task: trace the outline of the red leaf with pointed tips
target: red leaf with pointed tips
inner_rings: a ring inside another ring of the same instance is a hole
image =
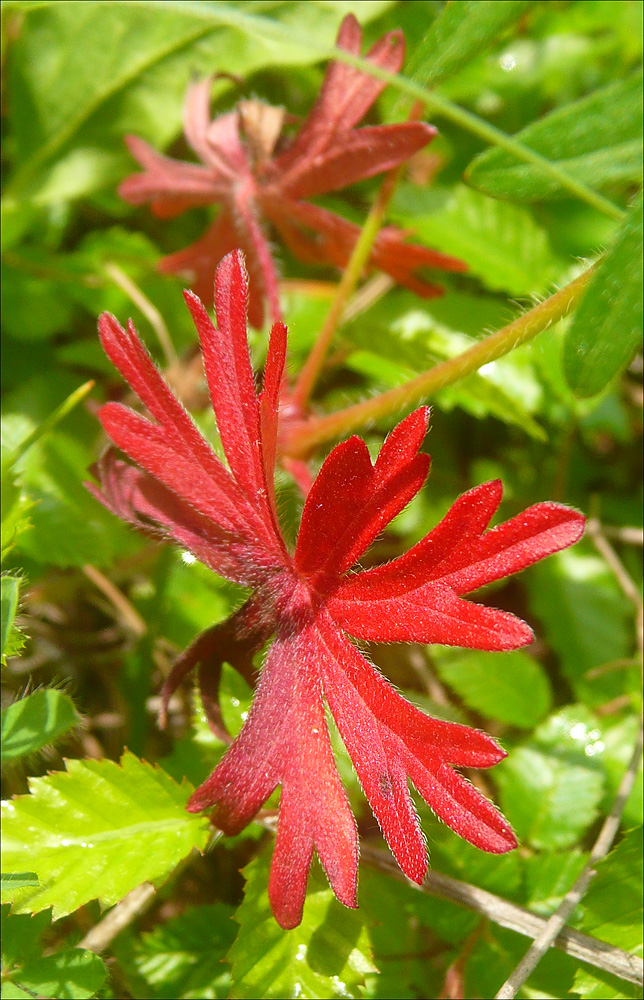
[[[218,766],[188,802],[191,812],[212,808],[214,821],[227,833],[236,834],[252,819],[278,784],[281,788],[278,832],[269,885],[270,904],[282,927],[293,927],[300,921],[312,853],[316,850],[337,897],[347,906],[356,906],[357,844],[355,824],[336,769],[325,718],[326,701],[382,830],[403,871],[421,882],[427,865],[424,840],[410,799],[409,780],[443,822],[476,846],[497,854],[517,845],[513,833],[500,813],[454,767],[490,768],[506,754],[491,737],[468,727],[433,719],[412,706],[370,665],[346,635],[383,641],[435,642],[488,650],[517,648],[533,638],[529,626],[510,614],[461,599],[462,595],[572,544],[582,534],[584,519],[579,513],[554,503],[541,503],[487,531],[501,498],[501,482],[486,483],[460,496],[441,523],[406,554],[383,566],[352,574],[352,568],[377,535],[422,487],[430,461],[420,450],[429,417],[425,407],[411,414],[390,433],[373,464],[363,441],[355,437],[337,446],[326,460],[306,500],[295,554],[288,553],[275,514],[273,484],[278,408],[286,348],[286,329],[276,323],[270,338],[262,392],[257,394],[245,334],[247,282],[242,255],[237,251],[222,261],[216,279],[216,327],[195,295],[185,296],[201,339],[207,377],[228,465],[227,469],[213,453],[154,366],[130,324],[126,332],[106,314],[99,326],[107,353],[149,409],[155,423],[116,403],[107,403],[99,413],[108,435],[144,472],[106,455],[96,468],[101,485],[89,488],[111,511],[146,531],[176,539],[224,576],[254,588],[254,595],[231,619],[203,633],[178,661],[163,691],[163,705],[184,675],[196,666],[211,726],[224,736],[216,692],[224,659],[250,679],[253,653],[273,635],[248,719]],[[340,114],[350,117],[359,111],[358,97],[350,94]],[[379,58],[392,58],[392,43],[386,43]],[[355,34],[347,28],[348,44],[355,45]]]

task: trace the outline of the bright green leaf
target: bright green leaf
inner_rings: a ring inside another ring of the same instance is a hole
[[[449,77],[473,57],[477,56],[485,49],[505,30],[523,15],[533,4],[527,0],[507,0],[503,3],[493,0],[464,0],[458,3],[447,4],[415,50],[407,74],[423,85],[432,86]]]
[[[512,750],[507,758],[495,768],[495,778],[500,788],[502,809],[514,828],[520,840],[540,849],[560,849],[572,846],[597,816],[603,793],[604,777],[594,757],[602,751],[601,732],[593,726],[593,716],[582,707],[561,711],[544,722],[529,742]]]
[[[468,706],[489,717],[522,728],[532,728],[548,712],[551,702],[550,687],[546,673],[536,660],[523,652],[497,653],[466,652],[453,655],[440,656],[436,658],[436,666],[441,678],[455,690]]]
[[[399,306],[389,322],[389,314],[385,307],[374,316],[368,313],[361,321],[351,324],[346,331],[347,338],[360,349],[351,352],[346,363],[349,368],[371,379],[380,387],[400,386],[416,374],[425,371],[435,363],[455,357],[473,346],[476,340],[457,329],[451,328],[435,317],[435,313],[443,314],[441,299],[437,304],[419,307],[417,303],[403,310]],[[520,427],[533,438],[544,440],[544,431],[532,414],[538,410],[542,397],[542,390],[527,355],[519,349],[512,356],[501,358],[484,366],[481,370],[437,392],[432,401],[446,413],[458,407],[478,418],[493,416],[506,423]],[[476,310],[476,301],[471,297],[466,297],[461,306]],[[451,311],[456,320],[460,311],[457,303]],[[458,302],[459,296],[450,296]]]
[[[317,869],[311,877],[302,922],[296,929],[285,931],[279,927],[270,909],[267,892],[269,867],[273,847],[271,843],[244,871],[247,880],[244,900],[236,915],[240,928],[237,938],[228,956],[232,966],[233,985],[230,996],[236,998],[266,998],[300,997],[304,1000],[323,1000],[336,997],[361,997],[365,974],[374,972],[362,913],[343,907],[335,898]]]
[[[617,235],[615,242],[593,278],[566,337],[563,358],[565,375],[574,393],[582,397],[591,396],[601,391],[631,360],[642,340],[643,318],[642,288],[643,282],[642,249],[643,224],[642,215],[642,199],[641,195],[628,214]]]
[[[528,126],[515,136],[516,140],[562,167],[573,177],[595,189],[636,184],[641,180],[642,134],[642,73],[638,71],[625,80],[619,80],[579,100],[557,109]],[[478,156],[467,169],[466,179],[472,186],[494,197],[528,201],[558,196],[563,192],[557,181],[532,164],[520,163],[510,154],[500,149],[492,149]]]
[[[97,566],[109,565],[117,554],[136,551],[140,544],[139,539],[101,506],[82,484],[90,475],[88,471],[94,459],[91,451],[70,435],[59,430],[25,456],[21,471],[22,484],[36,502],[31,514],[31,530],[18,538],[18,549],[37,562],[62,566],[81,566],[87,563]]]
[[[437,188],[425,189],[402,184],[392,203],[391,216],[400,225],[411,230],[421,242],[466,261],[471,273],[493,291],[502,290],[514,295],[542,294],[556,273],[556,263],[545,230],[539,226],[529,209],[496,201],[460,185],[449,190]]]
[[[54,742],[66,732],[78,723],[79,718],[73,703],[69,696],[58,690],[52,689],[41,689],[14,703],[2,710],[2,762],[30,754],[50,743]]]
[[[642,923],[642,881],[643,873],[642,850],[642,826],[625,835],[610,854],[596,866],[597,872],[583,900],[584,916],[580,927],[585,933],[629,951],[641,955],[643,942]]]
[[[524,877],[526,893],[525,901],[531,910],[545,917],[549,917],[561,903],[563,898],[573,885],[583,869],[587,858],[582,852],[573,849],[561,852],[549,851],[541,851],[523,859]]]
[[[4,803],[3,866],[15,872],[30,867],[36,870],[41,886],[17,892],[14,908],[18,913],[36,912],[52,905],[55,919],[98,897],[104,906],[114,904],[142,881],[163,881],[193,848],[203,849],[209,834],[203,817],[191,816],[184,808],[191,789],[187,784],[177,785],[167,773],[125,752],[120,765],[108,760],[68,760],[67,771],[30,779],[31,794]]]

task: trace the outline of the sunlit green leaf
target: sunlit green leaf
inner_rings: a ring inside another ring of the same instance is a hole
[[[3,867],[17,872],[31,866],[38,874],[40,886],[18,891],[14,907],[17,913],[36,912],[52,906],[55,919],[98,897],[105,906],[116,902],[142,881],[163,881],[193,847],[204,848],[208,834],[203,818],[189,815],[184,807],[191,790],[187,783],[179,787],[167,774],[126,752],[120,766],[109,760],[68,760],[66,772],[55,772],[45,777],[30,779],[31,793],[3,804]]]
[[[522,728],[532,728],[548,712],[551,702],[550,684],[544,670],[535,659],[522,652],[498,653],[465,652],[454,655],[436,657],[436,666],[441,678],[459,694],[468,706],[491,718]]]
[[[501,806],[520,840],[540,849],[561,849],[573,845],[581,834],[596,818],[603,793],[604,777],[599,766],[593,759],[601,743],[599,730],[591,727],[590,714],[583,707],[560,712],[546,720],[528,742],[511,750],[510,755],[495,768],[495,778],[501,792]]]
[[[633,206],[618,233],[614,244],[602,262],[587,291],[567,335],[563,358],[566,377],[573,391],[580,397],[591,396],[601,391],[619,371],[629,363],[642,341],[643,321],[642,287],[643,283],[642,252],[643,218],[641,195]]]
[[[361,997],[365,974],[374,972],[362,913],[345,908],[337,901],[317,870],[310,880],[302,923],[293,930],[285,931],[277,924],[270,909],[267,893],[268,875],[273,846],[271,843],[244,871],[247,880],[244,901],[235,916],[241,927],[228,957],[232,966],[233,985],[230,996],[238,998],[263,997],[267,1000],[293,996],[307,998]]]
[[[578,997],[582,1000],[642,1000],[642,989],[634,984],[596,968],[582,967],[576,972],[572,989],[570,992],[573,997]]]
[[[3,762],[30,754],[50,743],[54,742],[80,721],[71,698],[59,690],[51,689],[40,689],[2,710],[2,758]]]
[[[571,888],[580,874],[587,860],[586,855],[577,850],[568,850],[564,851],[541,851],[523,859],[523,865],[526,896],[525,902],[531,910],[547,917],[551,915]]]
[[[523,144],[565,168],[570,175],[596,189],[637,184],[641,179],[642,133],[641,70],[626,79],[617,81],[579,100],[553,111],[522,130],[515,138]],[[532,164],[520,163],[510,154],[500,149],[492,149],[476,157],[466,173],[466,179],[476,188],[495,197],[528,201],[561,195],[562,191],[557,181]]]
[[[5,656],[18,606],[18,600],[21,578],[17,576],[8,575],[4,575],[0,578],[1,590],[1,648],[0,652],[4,661]]]

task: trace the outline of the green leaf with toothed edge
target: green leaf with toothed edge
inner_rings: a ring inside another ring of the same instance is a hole
[[[186,782],[178,786],[168,774],[126,751],[119,764],[109,760],[67,760],[67,771],[30,779],[31,793],[3,803],[3,869],[17,871],[34,868],[41,885],[17,890],[14,896],[14,913],[34,913],[51,906],[55,920],[97,897],[105,907],[117,902],[143,881],[162,882],[193,848],[204,849],[209,835],[205,817],[189,815],[184,808],[192,789]]]

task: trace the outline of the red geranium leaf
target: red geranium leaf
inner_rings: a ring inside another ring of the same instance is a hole
[[[190,811],[214,808],[214,820],[226,833],[237,833],[254,817],[278,784],[281,788],[278,834],[269,884],[271,906],[282,927],[294,927],[300,920],[311,856],[316,849],[336,896],[348,906],[356,906],[357,844],[355,824],[335,766],[325,716],[325,697],[379,823],[404,872],[419,882],[426,871],[425,845],[407,787],[410,780],[440,818],[474,845],[497,854],[515,847],[514,835],[501,815],[454,767],[490,767],[505,755],[492,738],[470,727],[434,720],[409,704],[363,657],[343,632],[374,640],[438,642],[491,650],[516,648],[531,640],[530,627],[510,614],[461,600],[462,593],[518,570],[574,542],[583,529],[583,516],[558,504],[542,503],[486,532],[501,499],[500,482],[487,483],[460,497],[440,524],[405,556],[367,572],[347,574],[372,541],[421,487],[431,460],[419,450],[427,427],[428,409],[416,410],[391,432],[373,464],[365,444],[355,436],[332,450],[307,496],[295,554],[288,553],[276,519],[273,486],[278,410],[286,349],[286,328],[275,323],[269,342],[263,390],[257,395],[245,336],[246,276],[239,252],[223,261],[217,279],[217,328],[195,296],[186,296],[202,341],[207,376],[229,469],[219,461],[157,371],[131,325],[125,332],[111,316],[101,317],[100,330],[106,351],[149,409],[156,424],[118,403],[107,403],[98,413],[108,434],[145,472],[133,468],[107,454],[96,467],[101,487],[89,486],[100,502],[147,533],[169,535],[223,575],[253,588],[254,594],[234,616],[200,636],[178,661],[163,690],[163,706],[184,675],[196,667],[210,725],[226,740],[217,696],[221,665],[225,660],[251,678],[253,652],[274,634],[248,719],[219,766],[189,800]],[[195,105],[195,129],[205,113]],[[350,21],[346,37],[355,45],[355,33]]]

